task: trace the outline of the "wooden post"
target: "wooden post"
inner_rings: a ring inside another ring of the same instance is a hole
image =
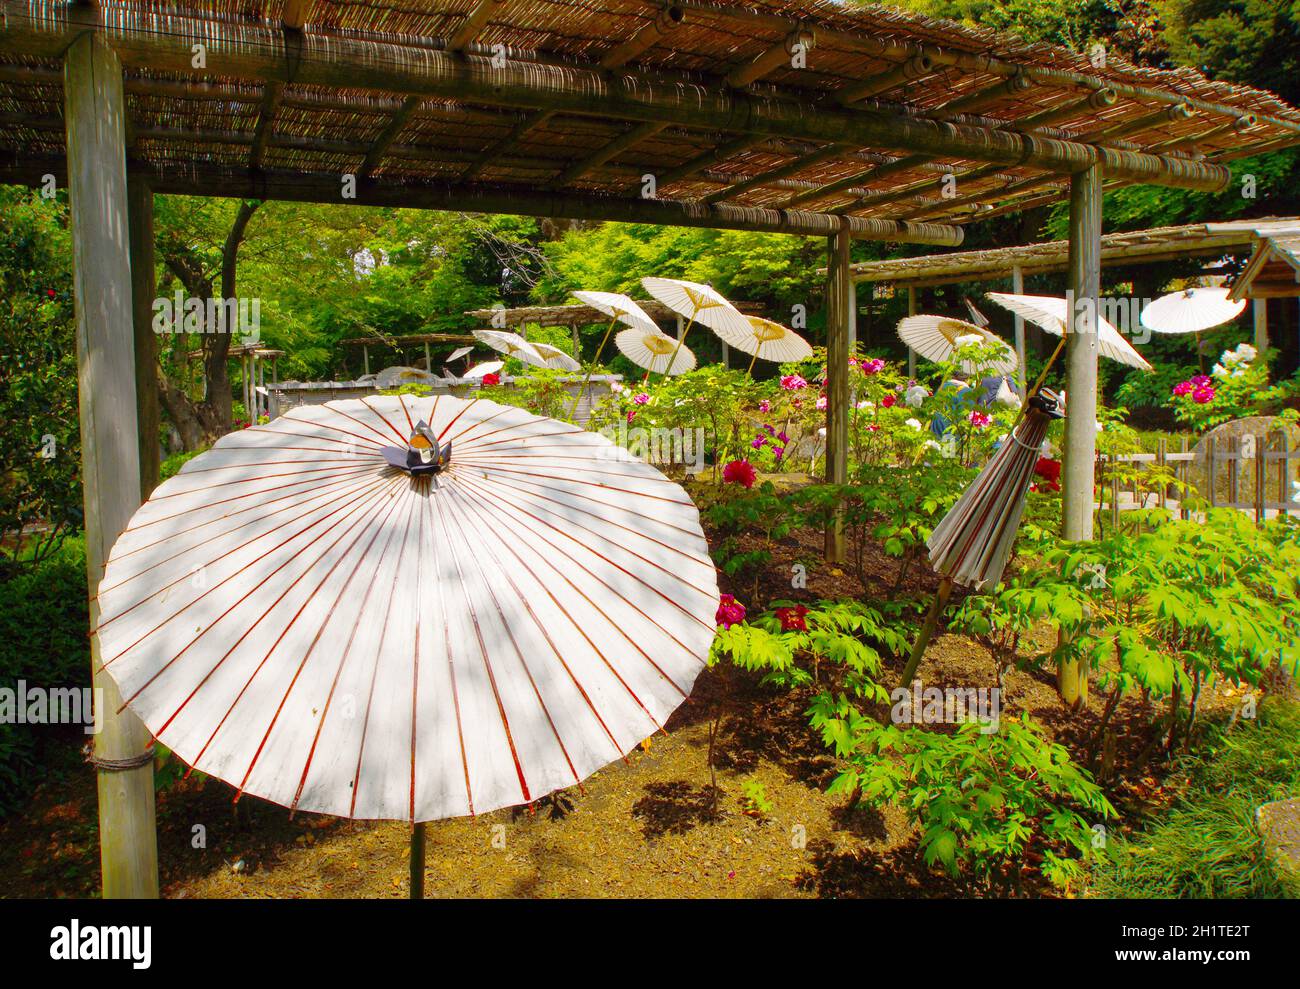
[[[1257,525],[1262,525],[1266,518],[1267,504],[1266,492],[1267,482],[1267,465],[1266,450],[1267,436],[1261,434],[1255,437],[1254,458],[1254,476],[1255,486],[1254,490],[1255,518]]]
[[[850,279],[849,284],[848,327],[848,354],[856,354],[857,348],[858,334],[857,330],[858,304],[857,283]]]
[[[1216,506],[1216,495],[1215,474],[1218,459],[1215,439],[1211,437],[1206,440],[1207,482],[1208,490],[1205,494],[1211,508]]]
[[[424,822],[412,824],[410,847],[409,878],[410,876],[409,898],[413,900],[424,899],[426,851],[426,831]]]
[[[826,483],[844,485],[847,481],[848,427],[848,383],[850,279],[850,237],[845,231],[828,238],[827,313],[827,406],[826,429]],[[838,515],[826,533],[826,559],[830,562],[843,562],[846,555],[842,517]]]
[[[1063,482],[1063,539],[1074,541],[1093,539],[1098,354],[1097,347],[1097,303],[1100,286],[1100,253],[1102,186],[1101,168],[1094,166],[1072,175],[1070,189],[1068,306],[1066,332],[1067,398]],[[1086,660],[1064,661],[1058,672],[1058,689],[1064,702],[1074,710],[1086,707],[1088,698],[1088,666]]]
[[[916,288],[910,285],[907,290],[908,306],[908,315],[913,316],[917,314],[917,305]],[[908,371],[909,379],[915,379],[916,373],[916,352],[909,345],[908,350]]]
[[[1252,306],[1254,322],[1254,346],[1261,354],[1269,345],[1267,298],[1258,298],[1253,300]]]
[[[1157,441],[1156,459],[1155,460],[1157,467],[1162,469],[1166,467],[1168,462],[1167,455],[1167,441],[1164,437],[1160,437]],[[1167,506],[1167,486],[1162,480],[1157,500],[1157,506],[1163,509]]]
[[[153,196],[147,181],[139,177],[129,177],[127,185],[135,358],[135,369],[140,469],[141,496],[146,499],[159,482],[160,460],[160,404],[155,372],[157,343],[153,327],[153,302],[156,294],[153,219]]]
[[[423,346],[426,362],[426,366],[425,370],[430,373],[432,372],[432,363],[430,347],[428,341],[425,341]]]
[[[79,402],[91,628],[99,622],[96,592],[111,547],[140,503],[140,460],[127,185],[125,165],[125,114],[122,67],[99,32],[90,29],[73,40],[65,55],[64,92],[77,334]],[[158,896],[157,858],[152,757],[146,750],[150,734],[131,711],[120,711],[124,703],[114,680],[102,669],[99,639],[90,637],[97,726],[94,749],[97,771],[102,888],[104,898],[153,898]]]
[[[364,373],[368,375],[370,372],[370,368],[368,347],[363,345],[363,359]]]
[[[1025,337],[1025,322],[1022,316],[1017,312],[1014,316],[1014,336],[1015,350],[1018,362],[1017,379],[1018,392],[1022,402],[1026,399],[1027,391],[1026,348]],[[1020,295],[1024,294],[1023,272],[1019,265],[1012,265],[1012,289],[1014,294]]]

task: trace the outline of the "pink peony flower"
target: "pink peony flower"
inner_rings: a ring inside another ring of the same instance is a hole
[[[984,413],[977,410],[972,410],[969,415],[969,422],[977,428],[983,428],[989,425],[991,421],[990,417]]]
[[[862,372],[869,375],[877,373],[884,368],[885,362],[881,359],[873,358],[859,363],[859,367]]]
[[[1216,395],[1214,388],[1206,386],[1196,387],[1192,394],[1193,401],[1199,404],[1206,404],[1213,401]]]
[[[770,401],[765,399],[761,401],[758,406],[759,411],[766,413],[770,411],[771,405]]]
[[[779,461],[783,458],[784,452],[784,447],[773,446],[772,450],[775,460]]]
[[[723,473],[723,480],[727,483],[739,484],[747,488],[752,488],[756,478],[756,472],[753,466],[746,460],[736,460],[725,465]]]
[[[637,394],[633,398],[633,402],[638,405],[644,405],[648,403],[651,397],[646,393],[642,392]]]
[[[880,427],[875,423],[871,423],[866,426],[867,431],[878,431]]]
[[[795,374],[781,377],[781,387],[786,390],[799,390],[808,387],[808,382],[802,376]]]
[[[500,375],[496,373],[487,373],[482,376],[481,382],[484,387],[493,386],[500,384]]]
[[[1180,397],[1190,394],[1195,388],[1191,381],[1185,380],[1175,385],[1172,390],[1172,395]]]
[[[760,449],[765,445],[767,441],[766,437],[760,435],[751,440],[750,444],[753,449]]]
[[[809,609],[801,604],[793,607],[776,608],[775,613],[782,626],[782,631],[807,631],[806,617]]]
[[[626,421],[629,423],[633,422],[636,416],[636,410],[629,410],[626,415]]]
[[[730,594],[722,594],[715,618],[717,623],[727,629],[744,621],[746,614],[745,606],[739,602]]]
[[[1192,385],[1196,387],[1207,387],[1212,385],[1212,379],[1205,375],[1197,375],[1189,379]]]
[[[828,402],[826,396],[820,396],[816,401],[816,408],[819,410],[826,410]]]

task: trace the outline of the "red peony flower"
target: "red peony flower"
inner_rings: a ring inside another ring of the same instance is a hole
[[[501,379],[499,374],[495,373],[487,373],[482,376],[482,385],[486,387],[500,384]]]
[[[807,631],[806,618],[808,610],[805,606],[799,605],[798,606],[779,608],[774,611],[781,624],[783,631]]]
[[[729,629],[733,625],[744,621],[746,614],[745,606],[739,602],[731,594],[722,594],[715,618],[717,624]]]
[[[881,402],[882,407],[887,408],[893,407],[897,400],[897,396],[892,393],[887,393],[882,397]]]
[[[756,479],[756,472],[753,466],[746,460],[736,460],[729,463],[724,467],[723,476],[723,482],[743,485],[746,489],[752,487]]]

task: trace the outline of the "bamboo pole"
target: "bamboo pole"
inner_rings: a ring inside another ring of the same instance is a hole
[[[1067,403],[1062,505],[1062,536],[1069,541],[1085,541],[1093,538],[1097,392],[1097,302],[1100,289],[1100,259],[1102,176],[1100,169],[1094,167],[1072,177],[1069,225],[1069,301],[1065,331],[1067,380]],[[1064,660],[1058,672],[1058,691],[1067,705],[1077,710],[1087,706],[1089,669],[1086,660]]]
[[[917,314],[917,301],[916,288],[912,286],[908,286],[907,293],[908,315],[913,316]],[[917,359],[915,350],[909,345],[908,348],[908,372],[909,380],[914,380],[916,376]]]
[[[850,287],[850,238],[841,233],[828,239],[827,313],[827,357],[826,480],[828,484],[843,485],[848,481],[848,360]],[[845,560],[845,540],[842,511],[837,513],[826,534],[825,556],[828,562],[839,563]]]
[[[409,875],[409,899],[414,900],[423,900],[425,891],[426,835],[426,825],[422,822],[418,822],[411,825]]]
[[[916,673],[923,658],[925,650],[937,627],[938,621],[950,596],[954,583],[950,577],[944,576],[940,581],[937,593],[910,655],[899,684],[905,687],[910,684]]]
[[[527,110],[531,109],[704,129],[716,129],[870,147],[891,147],[916,153],[1041,168],[1070,174],[1099,163],[1110,177],[1215,192],[1230,182],[1229,169],[1216,164],[1098,147],[1074,141],[1043,137],[1027,142],[1022,135],[969,124],[826,107],[809,114],[806,101],[699,85],[699,81],[659,74],[655,80],[622,70],[608,72],[596,66],[556,65],[510,58],[504,66],[482,59],[466,59],[453,52],[360,37],[296,32],[291,46],[281,27],[210,19],[143,10],[127,23],[108,25],[103,32],[124,65],[189,77],[208,72],[192,65],[191,44],[205,44],[209,63],[220,65],[222,76],[265,83],[292,80],[295,85],[371,89],[408,96],[425,96]],[[63,50],[77,34],[76,27],[11,0],[3,5],[6,29],[0,33],[0,50],[32,55]]]
[[[1019,395],[1022,403],[1027,399],[1027,380],[1025,322],[1022,316],[1017,312],[1014,316],[1014,342],[1018,365],[1017,372],[1017,383]],[[1024,294],[1024,283],[1022,270],[1019,265],[1012,265],[1012,279],[1013,293],[1019,295]]]
[[[587,388],[595,368],[599,363],[600,357],[614,327],[618,321],[616,316],[611,319],[600,344],[577,393],[570,411],[569,419],[576,422],[576,413],[581,399]],[[575,354],[577,353],[577,329],[576,324],[574,328]]]
[[[134,333],[136,393],[139,445],[141,497],[146,499],[158,484],[161,458],[160,439],[161,415],[156,377],[157,337],[153,330],[153,302],[156,294],[155,277],[153,217],[153,195],[148,183],[136,177],[128,177],[128,215],[130,226],[130,255]]]
[[[141,481],[127,185],[125,169],[125,106],[120,63],[98,32],[88,30],[78,36],[66,52],[64,89],[78,350],[79,404],[91,629],[99,622],[99,604],[95,593],[112,546],[140,502]],[[127,709],[113,679],[103,670],[99,638],[90,636],[97,728],[93,756],[97,771],[102,888],[104,898],[157,898],[158,887],[152,755],[145,749],[151,739],[143,724]]]

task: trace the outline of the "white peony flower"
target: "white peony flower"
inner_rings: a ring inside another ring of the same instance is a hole
[[[1255,347],[1247,343],[1240,343],[1235,350],[1239,360],[1246,362],[1250,362],[1256,359],[1258,353]]]
[[[906,425],[914,429],[919,430],[923,429],[921,422],[914,418],[908,418],[905,422]]]
[[[955,338],[954,345],[957,348],[974,345],[981,345],[985,342],[983,337],[977,334],[968,333]]]
[[[862,410],[874,408],[874,404],[872,402],[865,400],[857,402],[856,407],[857,409]]]
[[[913,385],[906,390],[905,395],[905,403],[910,407],[919,409],[929,395],[928,390],[922,386],[918,385]]]

